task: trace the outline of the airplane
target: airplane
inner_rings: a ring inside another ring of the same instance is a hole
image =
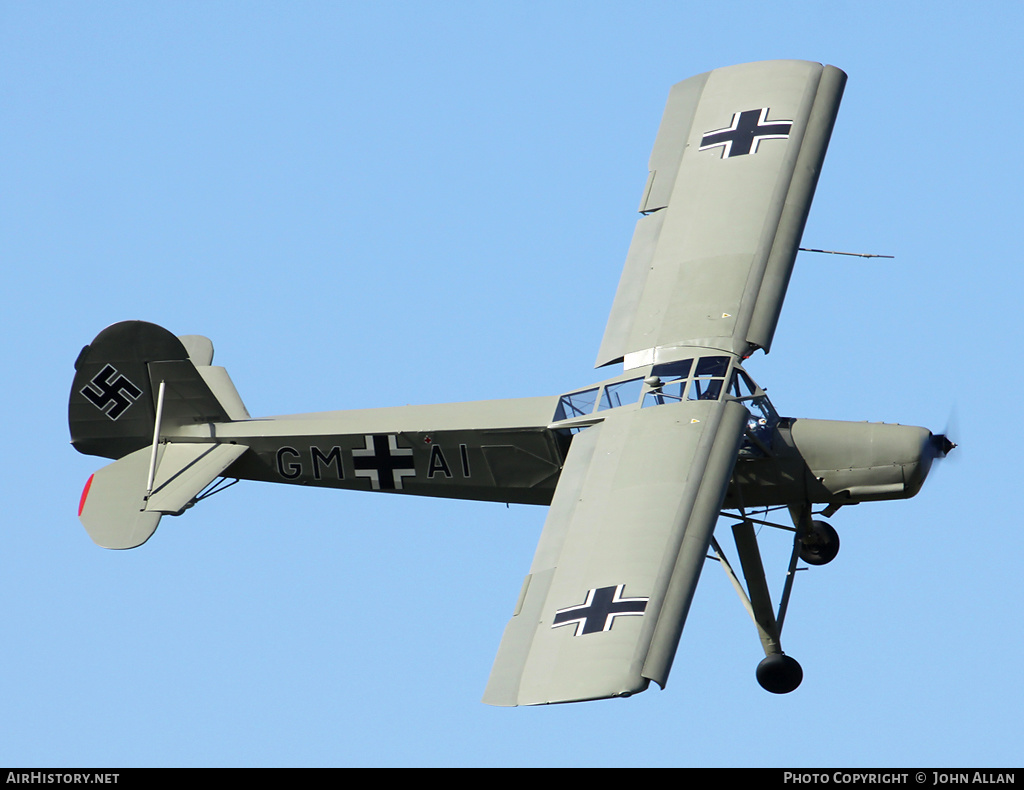
[[[224,367],[213,366],[213,342],[199,335],[180,336],[145,321],[125,321],[105,328],[77,358],[68,408],[71,442],[81,452],[115,460],[88,478],[78,514],[93,542],[110,549],[136,548],[152,537],[163,515],[179,515],[200,500],[242,480],[549,506],[536,551],[500,643],[482,701],[501,707],[628,697],[655,683],[664,689],[702,567],[709,558],[720,561],[755,624],[765,657],[757,666],[756,679],[769,693],[790,693],[804,677],[800,663],[782,651],[781,633],[798,562],[821,566],[836,558],[840,538],[827,519],[846,505],[914,497],[934,464],[956,446],[945,436],[921,427],[783,417],[742,365],[758,349],[768,354],[846,81],[844,71],[818,63],[787,60],[724,67],[688,79],[672,87],[653,149],[634,234],[594,367],[622,366],[603,381],[543,397],[251,418]],[[772,602],[755,532],[761,525],[780,528],[792,534],[792,553],[777,611]],[[722,517],[730,523],[745,588],[714,533]],[[773,513],[787,511],[792,525],[776,523]]]

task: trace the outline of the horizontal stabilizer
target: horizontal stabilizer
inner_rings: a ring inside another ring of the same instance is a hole
[[[146,542],[156,530],[162,515],[180,513],[212,482],[248,448],[242,445],[208,443],[162,444],[158,450],[153,490],[147,498],[147,488],[151,458],[151,448],[140,449],[97,471],[87,482],[79,507],[79,517],[93,541],[103,547],[113,549],[134,548]]]
[[[168,444],[163,446],[155,477],[154,489],[147,502],[146,511],[168,514],[178,514],[186,508],[196,495],[211,483],[247,449],[244,445],[203,443],[199,444]]]
[[[79,508],[79,517],[92,540],[100,546],[113,549],[133,548],[146,542],[157,529],[161,513],[145,512],[145,495],[150,455],[150,448],[144,448],[102,468],[90,477],[83,492]]]

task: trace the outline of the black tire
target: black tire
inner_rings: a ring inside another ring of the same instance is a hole
[[[804,536],[799,556],[805,563],[818,566],[827,564],[837,557],[840,546],[840,540],[837,532],[831,525],[824,521],[813,521],[809,534]]]
[[[759,663],[756,672],[758,682],[766,691],[776,694],[785,694],[793,691],[802,683],[803,674],[801,666],[795,659],[780,653],[769,655]]]

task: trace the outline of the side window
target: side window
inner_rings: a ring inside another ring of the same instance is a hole
[[[728,370],[729,362],[729,357],[702,357],[698,362],[694,374],[694,378],[688,396],[688,400],[715,400],[719,398],[724,387],[724,378]]]
[[[756,394],[756,389],[750,378],[741,370],[735,369],[732,376],[728,391],[729,394],[738,398],[743,398],[752,396]]]
[[[645,394],[642,407],[646,407],[681,401],[693,361],[693,359],[679,361],[655,366],[651,372],[651,379],[656,378],[661,381],[661,385],[653,388]]]
[[[558,421],[586,415],[591,413],[594,409],[598,391],[598,387],[561,396],[553,421]]]
[[[643,380],[639,377],[628,381],[607,385],[602,395],[598,409],[600,411],[634,403],[639,399]]]

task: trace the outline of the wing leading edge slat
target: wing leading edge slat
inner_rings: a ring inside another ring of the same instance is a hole
[[[834,67],[802,61],[774,61],[722,68],[680,83],[672,88],[654,148],[637,226],[595,366],[623,361],[627,368],[672,359],[679,347],[711,347],[742,355],[770,346],[847,76]]]
[[[696,401],[614,414],[574,437],[527,580],[514,613],[505,631],[483,701],[495,705],[529,705],[624,696],[644,690],[651,679],[664,686],[733,467],[747,411],[736,402]]]

